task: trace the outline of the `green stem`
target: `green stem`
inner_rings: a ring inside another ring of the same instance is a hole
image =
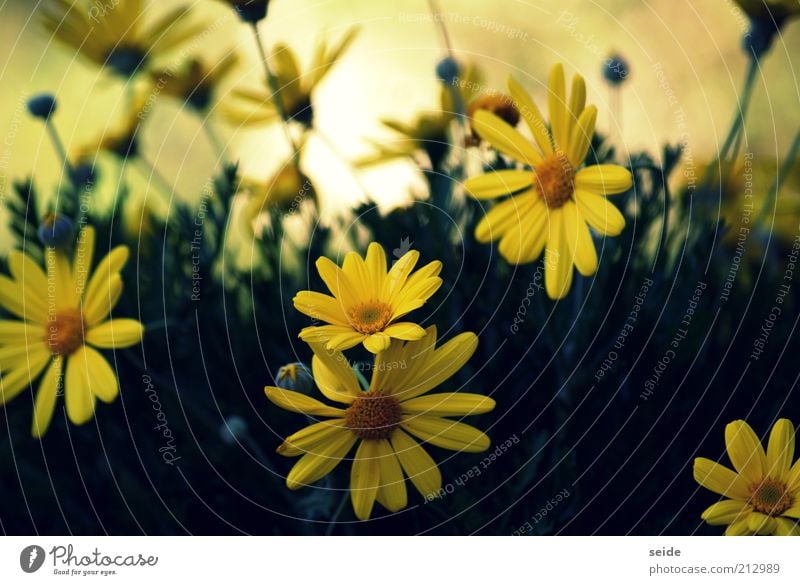
[[[767,198],[759,212],[755,222],[757,226],[764,220],[768,209],[774,207],[776,199],[782,185],[783,180],[788,174],[792,168],[800,154],[800,131],[798,131],[788,152],[768,193]]]
[[[252,29],[256,43],[263,66],[268,86],[273,95],[273,102],[280,117],[286,138],[292,149],[293,153],[292,157],[293,163],[299,170],[299,148],[292,135],[290,127],[290,119],[283,105],[281,98],[280,89],[277,78],[271,69],[265,48],[259,33],[257,23],[252,23]]]

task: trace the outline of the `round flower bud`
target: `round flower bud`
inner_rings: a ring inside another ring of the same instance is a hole
[[[219,433],[221,441],[225,444],[230,446],[242,441],[246,437],[248,430],[248,426],[245,420],[236,415],[234,415],[227,418],[219,428]]]
[[[296,362],[282,366],[279,370],[275,380],[276,386],[289,390],[305,393],[311,393],[314,389],[314,380],[311,370],[304,364],[300,362]]]
[[[619,54],[612,55],[604,61],[602,71],[603,75],[607,82],[613,86],[618,86],[624,83],[627,79],[630,73],[630,68],[628,62]]]
[[[436,70],[437,77],[445,83],[452,83],[459,76],[460,68],[456,60],[448,56],[437,63]]]
[[[57,110],[57,103],[55,97],[51,94],[45,93],[35,95],[28,100],[27,105],[29,113],[33,116],[44,120],[48,120],[52,114]]]
[[[243,21],[250,23],[256,23],[265,18],[268,8],[269,0],[228,0],[228,3],[234,7]]]
[[[71,219],[64,215],[56,212],[48,214],[42,221],[38,228],[37,233],[38,237],[42,244],[48,247],[59,249],[63,249],[67,247],[72,243],[74,236],[74,225]]]

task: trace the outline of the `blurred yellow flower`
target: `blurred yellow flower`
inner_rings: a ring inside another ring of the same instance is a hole
[[[131,77],[162,56],[198,34],[207,26],[203,23],[189,23],[190,5],[174,7],[154,22],[146,24],[147,0],[117,0],[105,4],[86,0],[48,0],[42,11],[42,20],[46,30],[63,43],[98,66],[107,67],[120,76]]]
[[[736,472],[705,458],[696,458],[694,464],[694,478],[702,486],[727,498],[710,506],[700,515],[709,525],[728,525],[725,534],[730,536],[751,535],[800,536],[797,520],[800,516],[800,460],[792,465],[795,449],[795,429],[788,419],[780,419],[775,424],[770,434],[766,454],[758,437],[745,421],[739,420],[728,424],[725,431],[727,452]]]
[[[551,69],[548,101],[551,127],[549,131],[535,103],[514,78],[509,78],[509,88],[518,110],[527,123],[538,148],[505,121],[488,111],[480,110],[475,113],[473,123],[474,130],[499,152],[533,169],[502,170],[470,178],[465,183],[466,190],[475,198],[485,200],[507,195],[513,195],[492,208],[476,227],[476,239],[485,243],[500,239],[499,252],[509,263],[519,264],[535,261],[545,249],[545,284],[548,295],[554,299],[564,298],[570,288],[573,276],[573,264],[584,277],[595,273],[598,261],[589,225],[602,235],[619,235],[625,226],[624,215],[604,196],[627,191],[633,184],[629,170],[616,165],[599,165],[581,168],[590,147],[597,115],[595,106],[585,106],[586,90],[583,78],[575,74],[569,99],[566,92],[563,67],[559,64]]]
[[[350,487],[352,504],[356,515],[361,520],[369,520],[376,500],[389,511],[396,512],[408,505],[404,473],[423,496],[433,496],[441,488],[441,474],[436,463],[413,437],[435,446],[455,451],[480,452],[490,448],[490,438],[474,427],[444,417],[461,417],[489,412],[495,407],[495,401],[486,396],[459,392],[426,394],[451,377],[468,361],[477,347],[477,337],[472,333],[462,333],[436,349],[437,333],[435,327],[429,327],[423,339],[394,345],[376,357],[369,391],[362,391],[353,370],[342,353],[329,351],[321,344],[312,344],[314,355],[312,366],[315,381],[326,399],[345,405],[345,408],[330,406],[300,393],[269,386],[264,389],[270,401],[285,409],[312,417],[331,417],[289,436],[278,449],[278,453],[290,457],[302,456],[286,477],[287,488],[293,489],[312,484],[330,473],[358,442],[358,446],[352,466]]]
[[[359,27],[351,27],[338,42],[332,46],[322,41],[318,43],[307,74],[302,73],[296,56],[292,49],[282,43],[274,47],[271,58],[283,109],[287,116],[308,126],[312,125],[313,117],[312,93],[353,42],[359,31]],[[233,91],[229,99],[225,100],[222,105],[222,112],[232,123],[245,126],[260,125],[278,120],[278,113],[266,84],[257,89],[240,88]]]
[[[367,167],[387,163],[399,159],[412,157],[419,153],[426,154],[432,166],[438,166],[437,162],[445,155],[449,147],[451,123],[456,119],[459,110],[467,108],[483,95],[485,88],[483,72],[475,65],[469,64],[464,67],[463,74],[453,80],[452,84],[442,84],[439,98],[440,104],[438,110],[427,111],[418,115],[408,123],[391,119],[382,119],[381,124],[400,136],[390,140],[371,141],[376,151],[358,159],[355,163],[357,167]],[[457,99],[461,104],[455,103]]]
[[[206,59],[199,57],[190,58],[177,69],[165,68],[151,73],[154,86],[154,92],[166,96],[176,98],[198,112],[204,112],[208,110],[215,100],[215,94],[225,79],[238,64],[240,60],[237,53],[229,53],[218,62],[211,63]]]
[[[412,322],[396,322],[399,318],[421,307],[440,287],[443,281],[438,276],[442,267],[441,261],[433,261],[412,274],[419,257],[419,251],[409,250],[387,271],[387,260],[383,247],[373,242],[369,246],[365,260],[356,252],[348,252],[341,268],[327,258],[321,257],[315,262],[320,275],[333,296],[311,291],[301,291],[293,299],[295,309],[328,325],[305,327],[300,334],[301,339],[310,343],[324,343],[329,350],[345,350],[362,343],[367,350],[377,354],[389,348],[392,339],[419,340],[426,334],[422,327]]]
[[[111,319],[110,314],[120,297],[123,285],[120,273],[128,258],[128,248],[123,246],[113,249],[97,266],[93,274],[89,277],[95,241],[93,228],[88,227],[80,233],[73,260],[69,260],[63,250],[45,249],[46,272],[42,270],[32,258],[19,251],[12,251],[7,258],[11,277],[0,276],[0,305],[20,320],[0,320],[0,405],[7,403],[33,382],[44,372],[36,394],[32,432],[35,437],[41,437],[47,430],[54,412],[57,395],[64,393],[67,414],[71,422],[79,426],[90,420],[94,414],[96,398],[107,403],[115,401],[119,390],[116,374],[104,357],[94,348],[115,349],[134,345],[142,339],[143,327],[139,321],[132,319]]]
[[[271,208],[275,208],[285,213],[297,211],[302,203],[307,200],[313,201],[316,207],[317,201],[316,190],[308,177],[301,173],[295,164],[287,163],[266,182],[245,178],[241,181],[239,191],[248,197],[240,215],[243,232],[250,236],[254,235],[254,224],[259,216],[265,211]]]

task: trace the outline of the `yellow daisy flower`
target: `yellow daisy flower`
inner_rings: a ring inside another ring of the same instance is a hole
[[[324,42],[318,42],[308,73],[301,73],[297,58],[292,49],[283,44],[276,45],[272,52],[272,60],[283,110],[288,117],[310,126],[313,119],[313,112],[311,94],[354,41],[359,31],[359,27],[351,27],[339,42],[331,46]],[[234,90],[221,106],[222,111],[229,121],[238,125],[249,126],[265,124],[278,120],[278,113],[273,102],[271,92],[264,86],[258,89],[242,88]]]
[[[190,9],[189,5],[174,7],[150,25],[146,24],[146,2],[142,0],[117,0],[113,3],[103,4],[88,0],[49,0],[42,12],[42,20],[47,31],[57,39],[97,65],[109,68],[121,77],[130,77],[146,67],[150,63],[206,29],[205,23],[190,24],[186,22]]]
[[[476,227],[476,239],[485,243],[500,239],[499,252],[508,262],[516,264],[532,262],[545,250],[545,282],[548,295],[554,299],[564,298],[571,285],[574,265],[583,276],[590,276],[596,271],[598,260],[589,225],[602,235],[619,235],[625,226],[624,215],[604,196],[627,191],[633,184],[629,170],[616,165],[598,165],[581,168],[590,147],[597,115],[595,106],[585,106],[586,90],[584,79],[578,75],[573,78],[571,94],[567,100],[563,67],[559,63],[550,72],[548,101],[551,127],[550,132],[533,100],[512,77],[508,81],[510,93],[535,140],[535,146],[507,123],[489,111],[479,109],[473,116],[473,129],[498,151],[534,170],[513,169],[493,172],[468,179],[465,184],[467,191],[477,199],[492,199],[509,194],[513,195],[493,207]]]
[[[305,327],[299,337],[307,342],[324,343],[328,349],[343,351],[362,343],[367,350],[376,354],[386,350],[393,339],[418,340],[425,336],[423,328],[412,322],[395,322],[400,318],[423,305],[441,287],[442,281],[438,276],[442,268],[441,262],[435,260],[411,274],[419,258],[419,251],[409,250],[387,271],[387,260],[382,246],[373,242],[369,246],[365,260],[356,252],[348,252],[341,268],[327,257],[320,257],[316,263],[318,272],[333,296],[311,291],[301,291],[293,299],[295,309],[317,320],[325,321],[327,325]]]
[[[11,277],[0,276],[0,306],[19,319],[0,320],[0,405],[4,405],[19,394],[44,372],[36,394],[32,432],[35,437],[41,437],[46,431],[53,416],[57,395],[64,393],[67,416],[76,425],[84,424],[93,417],[96,399],[109,403],[114,401],[119,391],[118,380],[112,367],[95,348],[114,349],[131,346],[139,342],[143,333],[143,325],[135,319],[112,319],[108,316],[120,297],[123,286],[120,273],[128,258],[128,247],[122,246],[113,249],[97,266],[90,279],[89,275],[94,247],[94,230],[86,227],[79,236],[74,257],[71,263],[63,251],[50,248],[45,249],[46,272],[42,270],[33,259],[20,251],[12,251],[7,258]]]
[[[727,498],[712,505],[703,512],[701,518],[711,525],[727,525],[726,536],[759,535],[800,536],[800,527],[797,522],[800,517],[800,460],[792,464],[795,448],[795,429],[788,419],[779,419],[771,431],[766,453],[758,437],[745,421],[739,420],[728,424],[725,431],[727,452],[736,472],[705,458],[696,458],[694,465],[694,478],[702,486]]]
[[[282,408],[310,416],[332,418],[307,427],[287,438],[277,452],[288,457],[302,456],[289,473],[286,482],[289,490],[312,484],[330,473],[358,442],[351,472],[351,499],[356,516],[363,521],[370,518],[375,500],[394,513],[408,505],[404,474],[424,497],[437,493],[441,486],[441,475],[436,463],[413,437],[435,446],[455,451],[480,452],[490,448],[490,438],[474,427],[445,418],[482,414],[493,410],[496,402],[487,396],[457,392],[426,394],[458,371],[473,354],[477,346],[477,337],[472,333],[462,333],[436,349],[437,331],[431,326],[423,339],[394,345],[376,357],[370,386],[367,392],[362,391],[350,365],[342,353],[326,350],[322,344],[312,344],[314,355],[312,366],[314,378],[320,390],[329,400],[345,405],[345,408],[330,406],[300,393],[269,386],[264,389],[269,400]]]
[[[180,100],[190,107],[199,112],[206,112],[214,101],[218,88],[239,63],[239,56],[235,53],[230,53],[217,62],[210,62],[205,59],[198,57],[191,58],[178,69],[167,68],[152,73],[153,83],[156,89],[162,95],[169,96]]]

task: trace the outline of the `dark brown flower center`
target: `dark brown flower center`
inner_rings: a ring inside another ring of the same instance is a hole
[[[371,335],[384,329],[390,323],[392,316],[392,311],[389,305],[381,301],[367,301],[351,308],[348,315],[351,326],[360,333],[367,335]]]
[[[788,488],[784,482],[770,478],[766,478],[760,483],[753,485],[750,500],[751,504],[756,511],[772,516],[779,516],[792,506],[792,497],[788,490]]]
[[[535,166],[534,186],[549,208],[554,209],[562,207],[572,196],[574,192],[574,169],[564,153],[558,152],[551,155]]]
[[[64,356],[71,355],[84,344],[84,322],[81,312],[77,309],[65,309],[56,313],[55,316],[49,319],[45,327],[45,338],[50,349],[53,353]]]
[[[399,402],[393,396],[377,395],[370,392],[358,398],[347,408],[345,419],[347,427],[358,437],[365,440],[374,440],[389,439],[394,429],[401,423],[401,410]]]

